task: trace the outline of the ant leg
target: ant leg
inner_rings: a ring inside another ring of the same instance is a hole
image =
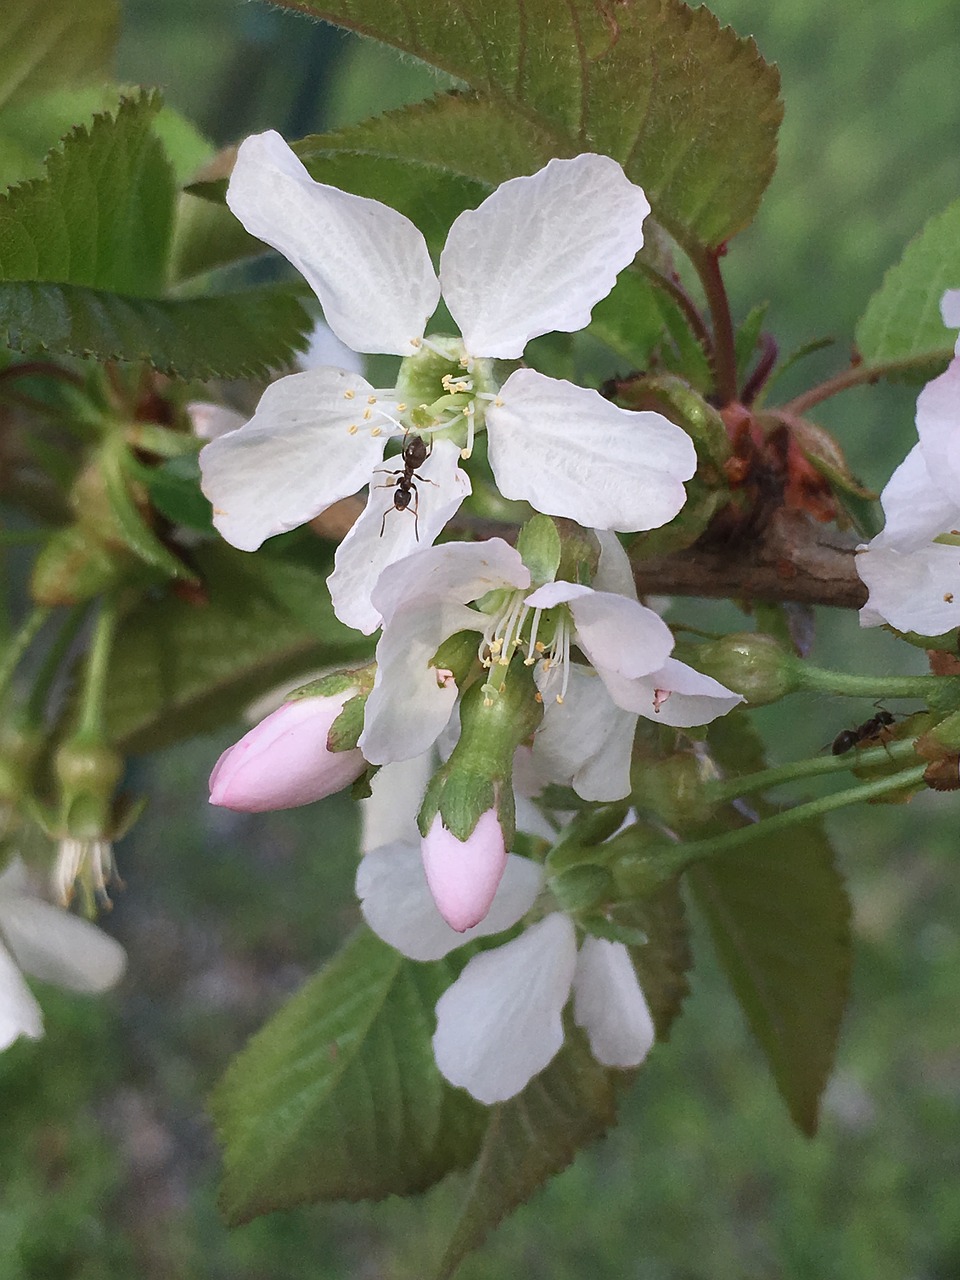
[[[419,541],[418,519],[419,497],[419,493],[416,484],[411,481],[411,486],[414,492],[415,498],[414,508],[413,508],[415,520],[415,538],[418,543]]]
[[[384,533],[386,516],[389,512],[390,508],[389,507],[384,511],[383,515],[379,537],[383,538],[382,537]],[[380,487],[387,487],[385,486],[377,486]]]
[[[428,483],[437,487],[437,482],[432,481],[428,478],[423,477],[418,473],[414,473],[416,479],[422,483]]]

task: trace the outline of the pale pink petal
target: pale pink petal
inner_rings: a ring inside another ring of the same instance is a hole
[[[621,944],[594,937],[587,937],[581,947],[573,980],[575,1022],[586,1031],[594,1057],[604,1065],[624,1069],[637,1066],[643,1062],[655,1040],[655,1030],[650,1012],[636,976],[627,948]]]
[[[414,502],[405,510],[397,510],[394,505],[397,458],[386,458],[382,468],[375,468],[366,507],[337,549],[334,571],[328,579],[328,586],[336,615],[346,625],[369,635],[381,625],[381,617],[370,597],[385,567],[432,544],[471,491],[470,479],[461,467],[459,446],[449,440],[438,440],[417,474]]]
[[[657,613],[635,600],[605,592],[594,591],[570,601],[569,607],[575,623],[577,643],[602,676],[609,672],[628,678],[644,675],[662,666],[675,644],[670,629]]]
[[[304,276],[322,304],[326,321],[335,334],[353,351],[407,355],[416,352],[426,324],[439,302],[439,286],[423,236],[407,218],[387,205],[315,182],[279,134],[271,131],[247,138],[241,145],[227,191],[227,204],[250,233],[278,250]]]
[[[632,599],[637,599],[637,591],[632,567],[627,553],[614,532],[597,528],[594,532],[600,544],[600,552],[597,570],[592,583],[595,590],[626,596]]]
[[[625,411],[593,391],[522,368],[509,376],[486,414],[490,463],[503,496],[529,502],[538,512],[570,518],[587,527],[625,531],[646,530],[664,525],[680,511],[686,499],[683,483],[696,470],[696,455],[690,436],[658,413]]]
[[[7,1049],[21,1034],[36,1040],[43,1035],[43,1021],[40,1008],[12,958],[5,948],[0,943],[0,1051]]]
[[[576,938],[573,923],[565,916],[556,912],[528,929],[510,943],[472,958],[463,972],[436,1004],[437,1030],[433,1038],[434,1055],[441,1074],[454,1085],[465,1088],[482,1103],[493,1104],[514,1097],[552,1060],[563,1044],[562,1009],[568,999],[576,963]]]
[[[577,665],[571,665],[563,704],[556,702],[541,673],[537,671],[537,682],[544,696],[543,720],[533,740],[532,753],[534,767],[545,781],[571,786],[584,800],[615,801],[629,795],[631,755],[637,716],[613,704],[596,672]]]
[[[916,413],[916,423],[922,452],[929,474],[935,485],[960,507],[960,358],[954,358],[944,373],[926,385],[918,397]]]
[[[306,697],[285,703],[221,755],[210,777],[210,803],[242,812],[259,812],[297,807],[328,796],[355,781],[367,765],[359,749],[332,752],[327,749],[328,733],[347,700],[357,691],[350,689],[328,697]]]
[[[892,547],[905,552],[917,549],[932,541],[936,536],[960,524],[960,508],[933,480],[927,467],[920,445],[915,445],[905,459],[896,469],[880,495],[885,517],[884,529],[870,544],[872,548]]]
[[[382,574],[373,595],[373,603],[386,621],[399,609],[411,606],[423,609],[432,602],[456,601],[462,604],[479,599],[489,591],[509,587],[526,588],[530,583],[530,575],[517,550],[499,537],[480,542],[449,542],[435,547],[425,548],[387,567]],[[478,616],[477,628],[482,630],[484,619]]]
[[[932,544],[912,552],[902,553],[892,548],[862,548],[857,553],[856,566],[861,578],[869,590],[868,617],[877,615],[896,629],[932,636],[939,635],[960,625],[960,547],[941,544]]]
[[[952,289],[945,292],[942,298],[940,308],[942,319],[947,328],[960,328],[960,289]]]
[[[496,810],[491,809],[481,815],[470,835],[463,842],[447,829],[438,812],[421,843],[421,852],[427,882],[441,916],[452,928],[461,933],[482,921],[488,912],[506,867],[507,855],[502,827]]]
[[[393,426],[373,415],[368,421],[362,417],[373,388],[358,375],[326,368],[284,377],[267,387],[253,418],[244,426],[212,440],[200,453],[202,488],[213,507],[213,523],[228,542],[242,550],[255,551],[266,538],[293,529],[319,514],[335,501],[351,495],[367,483],[382,454]]]
[[[21,897],[0,901],[0,931],[21,969],[39,980],[81,993],[100,993],[114,986],[122,977],[126,964],[126,953],[120,943],[92,923],[37,898]]]
[[[431,749],[418,756],[386,765],[374,774],[370,782],[371,795],[360,802],[361,820],[361,849],[364,854],[385,845],[403,842],[418,848],[420,838],[417,817],[427,785],[437,765],[436,753]]]
[[[479,924],[462,932],[455,930],[441,917],[428,886],[418,846],[399,843],[373,851],[362,859],[357,873],[356,888],[365,921],[379,937],[411,959],[426,961],[439,959],[475,937],[491,936],[511,927],[525,915],[539,894],[543,879],[542,867],[532,861],[511,854],[487,915]]]
[[[399,610],[382,633],[376,649],[377,669],[373,688],[367,700],[359,745],[366,759],[374,764],[385,764],[421,755],[435,743],[449,721],[459,692],[452,677],[441,674],[431,664],[440,644],[457,631],[475,629],[484,616],[462,604],[429,603],[421,609],[415,600],[411,607]]]
[[[743,701],[742,696],[731,691],[714,679],[675,659],[668,658],[659,670],[631,681],[607,672],[602,673],[608,691],[618,706],[641,715],[653,721],[673,727],[688,728],[706,724],[727,713]]]
[[[607,156],[586,153],[573,159],[553,159],[535,175],[505,181],[476,209],[461,213],[451,228],[440,262],[444,297],[471,356],[518,358],[530,338],[552,331],[574,332],[589,324],[593,306],[611,291],[618,273],[631,262],[643,243],[642,222],[651,209],[642,190],[627,180],[620,165]]]
[[[203,441],[211,441],[243,426],[248,420],[245,415],[225,406],[209,402],[193,401],[186,404],[185,408],[194,434]]]

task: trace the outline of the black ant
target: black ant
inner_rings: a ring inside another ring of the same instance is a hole
[[[407,440],[406,436],[401,455],[403,468],[387,472],[382,468],[377,470],[398,478],[375,487],[394,487],[393,506],[396,511],[404,511],[410,508],[411,501],[414,501],[415,531],[416,540],[419,541],[418,520],[419,493],[416,482],[427,483],[436,483],[418,474],[417,470],[429,457],[431,450],[424,439],[417,434]],[[383,536],[388,510],[384,512],[379,536]]]
[[[895,715],[882,708],[872,717],[855,728],[841,731],[833,741],[831,749],[834,755],[840,755],[868,743],[874,738],[883,743],[889,735],[887,731],[895,721]]]

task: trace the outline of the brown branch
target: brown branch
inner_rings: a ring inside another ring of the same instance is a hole
[[[768,527],[763,541],[741,548],[705,547],[695,546],[678,553],[643,560],[635,566],[635,578],[640,594],[659,594],[776,602],[793,602],[859,609],[866,602],[867,590],[856,572],[854,548],[838,544],[834,530],[815,524],[799,513],[780,511]]]
[[[801,417],[809,409],[839,393],[859,385],[867,385],[875,383],[884,376],[885,369],[861,363],[852,366],[834,375],[822,383],[809,389],[780,407],[782,412]]]

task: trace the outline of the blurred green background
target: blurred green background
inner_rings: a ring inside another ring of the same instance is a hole
[[[236,735],[226,733],[142,764],[137,782],[154,793],[147,816],[119,852],[126,888],[108,924],[130,947],[130,972],[120,992],[96,1004],[44,991],[48,1036],[0,1055],[0,1280],[341,1280],[413,1280],[454,1219],[459,1186],[445,1187],[416,1203],[322,1207],[270,1218],[229,1233],[215,1212],[217,1156],[203,1101],[231,1053],[332,950],[354,921],[355,813],[337,798],[305,811],[249,817],[208,809],[205,779],[220,750]],[[832,824],[855,904],[855,989],[817,1139],[795,1133],[699,932],[693,994],[668,1046],[659,1047],[624,1105],[623,1124],[508,1222],[461,1272],[465,1280],[575,1280],[955,1280],[960,1274],[960,1049],[957,1034],[959,960],[956,801],[930,795],[908,806],[844,815]],[[713,8],[781,65],[786,111],[779,168],[756,224],[733,244],[725,265],[737,315],[765,297],[783,350],[820,335],[838,340],[797,379],[844,364],[854,322],[887,268],[922,223],[960,193],[960,89],[955,0],[785,3],[723,0]],[[294,137],[425,96],[438,85],[431,72],[301,17],[236,0],[129,0],[118,72],[124,80],[155,84],[218,143],[270,125]],[[823,411],[864,481],[879,487],[909,447],[914,390],[852,392]],[[762,718],[773,748],[814,751],[872,709],[813,697]],[[844,616],[824,620],[815,656],[850,669],[903,670],[920,659]]]

